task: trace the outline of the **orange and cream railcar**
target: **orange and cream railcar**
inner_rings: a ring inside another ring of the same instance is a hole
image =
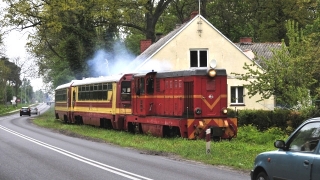
[[[231,139],[237,135],[237,118],[227,118],[227,75],[225,70],[213,69],[209,70],[203,69],[192,69],[192,70],[161,72],[153,72],[137,74],[131,74],[98,78],[90,78],[82,80],[76,80],[60,86],[56,88],[56,95],[55,110],[56,118],[69,123],[85,124],[133,132],[150,134],[161,137],[174,137],[179,136],[190,139],[204,139],[206,136],[206,130],[210,129],[210,135],[212,140]]]
[[[88,78],[81,80],[74,80],[66,84],[58,86],[55,91],[55,112],[56,118],[68,123],[83,124],[98,126],[105,128],[123,129],[124,124],[125,115],[131,114],[131,101],[130,86],[132,75],[129,74],[125,75],[120,75],[95,78]]]

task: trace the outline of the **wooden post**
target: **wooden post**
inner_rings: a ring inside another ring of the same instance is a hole
[[[206,130],[206,154],[210,154],[210,146],[211,138],[210,140],[211,129],[210,128]]]

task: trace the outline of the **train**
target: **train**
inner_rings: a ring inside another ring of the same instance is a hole
[[[231,140],[237,136],[237,117],[228,117],[227,98],[227,74],[225,69],[192,69],[186,70],[158,72],[151,70],[150,72],[128,73],[101,77],[89,78],[85,78],[81,80],[72,80],[71,82],[58,86],[55,90],[55,118],[66,123],[90,125],[108,129],[120,130],[130,132],[134,134],[138,133],[147,134],[159,137],[178,137],[190,139],[209,139],[215,141],[219,141],[225,139]]]

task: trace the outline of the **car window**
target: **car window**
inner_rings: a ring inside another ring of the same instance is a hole
[[[314,152],[318,144],[320,137],[320,123],[318,122],[312,122],[314,123],[309,123],[304,126],[298,131],[295,133],[293,137],[289,140],[288,145],[290,151],[295,151],[310,152]]]

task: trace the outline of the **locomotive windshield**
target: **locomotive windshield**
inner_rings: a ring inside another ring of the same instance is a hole
[[[131,101],[131,85],[130,81],[122,81],[121,84],[121,100],[124,101]]]

